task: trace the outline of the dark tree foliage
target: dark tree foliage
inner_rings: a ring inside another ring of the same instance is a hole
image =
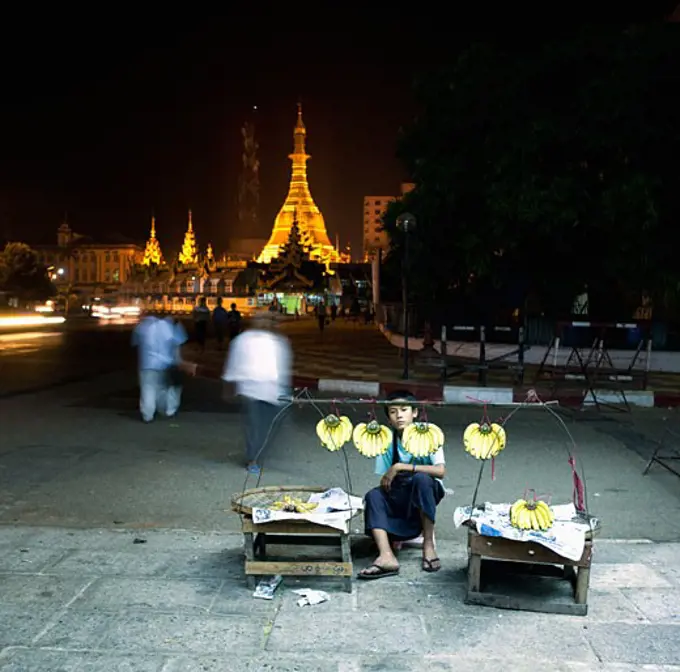
[[[422,76],[414,86],[420,112],[400,139],[399,154],[417,188],[389,209],[383,221],[392,241],[385,276],[395,278],[402,254],[403,236],[394,223],[402,211],[412,211],[418,219],[417,231],[410,237],[411,287],[420,303],[466,302],[478,305],[521,307],[528,296],[537,297],[544,314],[566,314],[575,295],[587,284],[592,312],[601,316],[628,315],[644,290],[653,297],[656,311],[672,305],[679,290],[680,266],[676,260],[679,218],[680,94],[680,33],[676,23],[622,29],[610,27],[587,29],[540,43],[499,41],[471,44],[452,64]]]
[[[44,300],[55,294],[55,289],[48,277],[45,266],[39,263],[35,252],[29,246],[22,243],[8,243],[0,253],[0,290],[13,294],[24,300]]]

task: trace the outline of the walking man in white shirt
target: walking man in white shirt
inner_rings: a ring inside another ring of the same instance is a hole
[[[251,320],[251,328],[236,337],[230,344],[228,357],[222,378],[226,382],[235,384],[237,393],[243,400],[246,424],[246,467],[249,473],[260,474],[258,459],[270,437],[273,424],[287,396],[291,394],[292,382],[292,353],[288,339],[276,332],[276,319],[274,313],[260,313]]]

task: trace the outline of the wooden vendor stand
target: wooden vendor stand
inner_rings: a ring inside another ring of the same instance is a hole
[[[468,584],[465,603],[506,609],[585,616],[588,608],[587,603],[592,553],[592,540],[594,532],[587,533],[584,550],[580,559],[575,561],[561,556],[545,547],[533,542],[526,542],[481,535],[468,523]],[[567,603],[528,597],[515,597],[482,591],[482,574],[492,573],[496,568],[542,577],[562,578],[573,585],[574,603]]]
[[[255,588],[255,576],[277,575],[288,576],[317,576],[342,578],[345,590],[352,593],[353,567],[349,532],[303,520],[284,520],[255,524],[252,519],[252,508],[266,508],[286,495],[306,501],[312,493],[323,492],[326,488],[302,486],[269,486],[245,491],[232,497],[232,510],[241,514],[244,539],[245,559],[244,568],[248,587]],[[339,560],[293,558],[284,560],[267,558],[267,548],[272,545],[293,546],[337,546],[340,552]]]

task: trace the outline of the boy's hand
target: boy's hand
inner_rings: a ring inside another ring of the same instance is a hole
[[[382,476],[380,484],[383,489],[389,491],[392,482],[396,475],[401,469],[402,465],[399,463],[391,466],[386,473]]]

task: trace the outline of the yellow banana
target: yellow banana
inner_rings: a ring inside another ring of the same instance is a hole
[[[375,419],[367,423],[361,423],[357,424],[353,431],[352,436],[353,442],[359,453],[369,458],[376,457],[383,454],[391,447],[393,438],[392,431],[384,425],[379,424]]]
[[[523,499],[519,499],[511,506],[509,514],[511,525],[520,529],[527,530],[544,531],[550,529],[554,522],[554,515],[549,505],[541,500],[533,501],[527,501]]]
[[[410,425],[405,428],[402,436],[402,441],[404,449],[415,457],[424,457],[432,454],[438,450],[444,443],[444,435],[442,430],[437,426],[430,423],[425,423],[417,422]]]
[[[333,414],[329,414],[320,420],[316,426],[316,433],[322,445],[330,451],[338,451],[352,436],[352,432],[353,428],[350,419],[346,416],[337,416]]]
[[[495,423],[472,423],[464,430],[463,441],[465,450],[476,458],[484,460],[492,459],[504,449],[506,442],[506,436],[504,428],[500,425]]]

